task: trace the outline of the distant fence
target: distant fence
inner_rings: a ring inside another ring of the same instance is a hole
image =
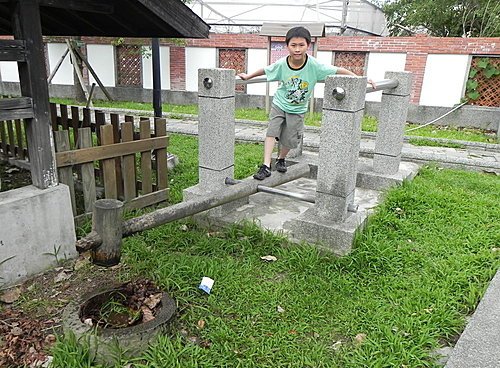
[[[167,154],[168,138],[166,134],[166,119],[141,118],[113,113],[107,114],[82,107],[50,104],[51,121],[56,150],[56,160],[60,182],[69,185],[74,217],[93,211],[92,206],[97,197],[123,200],[127,209],[141,208],[165,201],[168,197]],[[24,125],[22,120],[0,122],[0,152],[3,157],[13,159],[22,166],[27,166],[29,161]]]
[[[0,121],[0,151],[4,157],[12,157],[21,160],[26,160],[28,156],[27,146],[25,132],[25,124],[24,120],[18,119],[16,120]]]

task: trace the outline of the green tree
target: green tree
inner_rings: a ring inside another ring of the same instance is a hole
[[[432,36],[447,37],[500,37],[500,2],[496,0],[394,0],[384,4],[383,9],[388,21],[389,34],[394,36],[405,35],[409,33],[424,32]]]

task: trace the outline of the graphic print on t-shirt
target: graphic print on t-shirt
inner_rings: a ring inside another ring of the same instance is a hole
[[[298,76],[293,76],[287,80],[285,84],[287,90],[286,97],[291,104],[300,104],[305,101],[308,90],[309,83],[303,80]]]

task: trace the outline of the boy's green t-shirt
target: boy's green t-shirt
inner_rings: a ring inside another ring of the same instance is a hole
[[[274,95],[273,103],[287,113],[300,114],[305,113],[308,108],[308,102],[315,85],[319,81],[324,80],[328,75],[337,74],[337,67],[320,63],[317,59],[307,54],[307,60],[301,68],[297,69],[292,69],[288,63],[288,57],[285,57],[264,68],[265,73],[268,81],[281,81],[278,89]]]

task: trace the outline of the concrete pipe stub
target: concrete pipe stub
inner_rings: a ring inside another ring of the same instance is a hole
[[[123,290],[123,286],[117,286],[104,288],[87,294],[78,301],[71,302],[63,311],[62,320],[64,334],[73,333],[79,341],[87,339],[90,349],[90,354],[95,358],[96,362],[106,364],[114,364],[118,352],[124,356],[130,358],[135,357],[146,351],[152,341],[157,335],[165,330],[176,311],[176,302],[166,292],[162,292],[161,305],[154,319],[147,322],[137,324],[129,327],[117,328],[106,328],[95,326],[90,326],[86,324],[81,320],[82,310],[91,300],[100,299],[115,292],[118,293]]]

